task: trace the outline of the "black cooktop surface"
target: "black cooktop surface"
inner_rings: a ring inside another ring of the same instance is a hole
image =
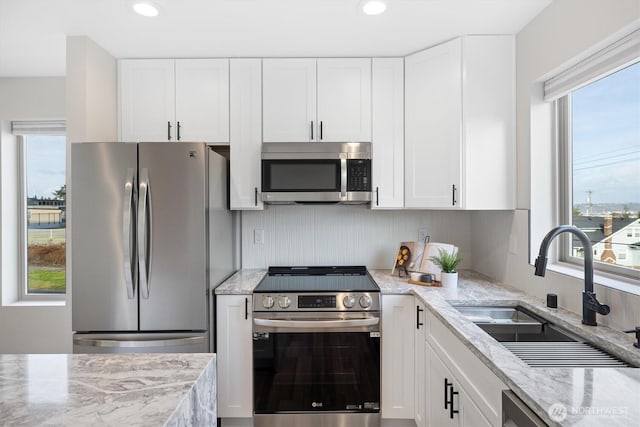
[[[267,274],[254,290],[254,293],[315,292],[379,292],[379,288],[373,280],[364,266],[334,266],[330,267],[270,267]]]

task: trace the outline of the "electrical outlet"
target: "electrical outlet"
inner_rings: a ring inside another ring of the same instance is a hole
[[[422,242],[426,242],[426,239],[429,237],[428,232],[426,228],[422,228],[418,230],[418,241]]]
[[[254,229],[254,244],[264,244],[264,230],[262,229]]]

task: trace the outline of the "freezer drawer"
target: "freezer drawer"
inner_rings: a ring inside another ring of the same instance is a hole
[[[205,353],[209,351],[209,342],[208,331],[199,333],[142,333],[120,334],[87,334],[75,333],[73,339],[73,354],[88,353]]]

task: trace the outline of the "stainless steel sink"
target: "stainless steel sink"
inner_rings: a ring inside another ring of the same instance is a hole
[[[526,363],[534,367],[634,367],[634,366],[568,332],[539,316],[528,311],[520,306],[512,307],[478,306],[455,306],[455,308]]]

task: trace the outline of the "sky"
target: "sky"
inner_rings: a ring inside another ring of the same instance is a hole
[[[25,153],[26,154],[27,184],[27,193],[28,197],[39,196],[37,197],[53,198],[53,192],[65,184],[66,142],[65,136],[30,135],[27,137]]]
[[[591,203],[640,203],[640,62],[637,63],[573,92],[572,101],[574,179],[573,184],[573,205],[587,202],[587,191],[592,190]]]

